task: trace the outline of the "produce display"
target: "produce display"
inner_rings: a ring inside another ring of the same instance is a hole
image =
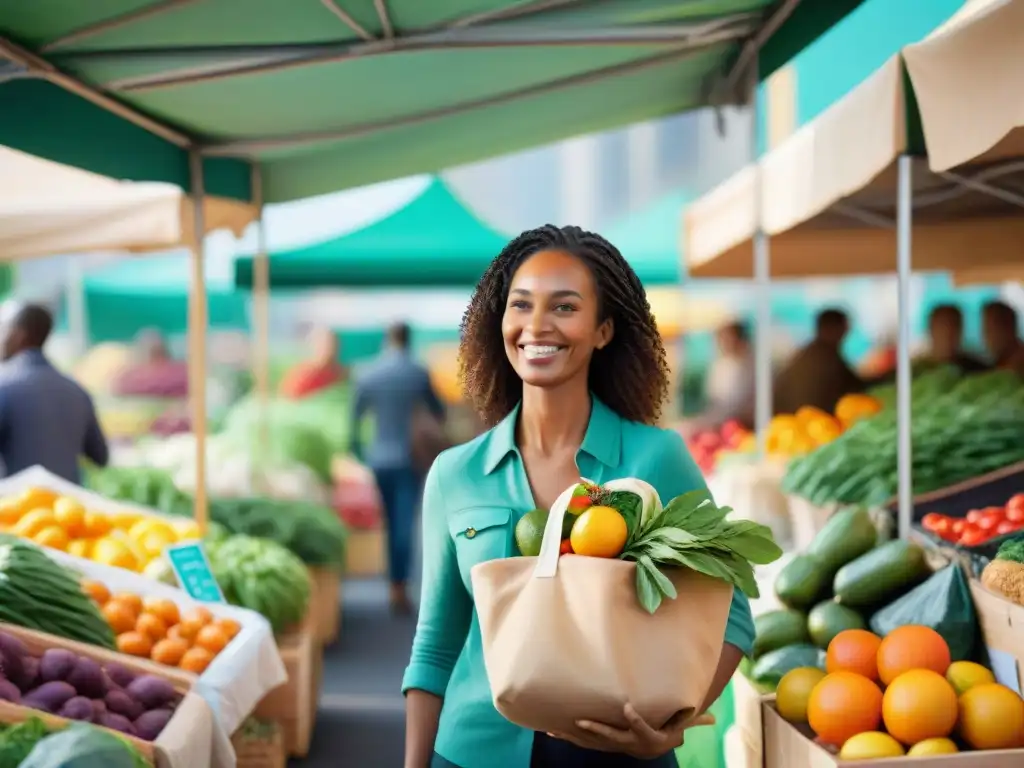
[[[883,406],[881,401],[868,395],[850,394],[840,399],[833,415],[812,406],[804,406],[792,415],[784,414],[776,415],[769,424],[766,440],[766,450],[771,455],[790,457],[806,454],[832,442],[858,421],[873,416],[881,411]]]
[[[998,538],[1024,530],[1024,493],[1014,495],[1005,505],[970,510],[963,518],[937,513],[928,513],[922,519],[920,527],[944,541],[966,547],[978,546]]]
[[[176,603],[169,599],[146,597],[124,592],[112,595],[105,585],[97,581],[87,580],[82,582],[82,589],[96,604],[116,637],[116,649],[124,654],[146,658],[158,663],[201,675],[217,655],[227,647],[241,629],[239,623],[229,618],[215,618],[206,608],[200,607],[182,613]]]
[[[1024,605],[1024,536],[1005,541],[1000,547],[995,558],[986,565],[981,574],[981,583],[988,589],[1003,596],[1017,605]]]
[[[301,501],[288,501],[264,498],[210,499],[208,506],[209,519],[233,534],[243,534],[271,540],[291,550],[310,566],[336,566],[343,564],[347,530],[331,509],[322,505]],[[93,470],[89,473],[87,482],[92,490],[110,498],[157,509],[169,515],[182,515],[191,517],[193,509],[192,497],[176,488],[167,472],[155,469],[116,467]]]
[[[719,429],[702,431],[690,437],[686,441],[691,455],[703,473],[707,475],[713,472],[719,459],[726,453],[752,453],[756,448],[756,436],[736,421],[731,420],[722,425]]]
[[[207,542],[207,552],[215,577],[228,603],[256,611],[266,617],[275,632],[283,632],[297,624],[306,616],[311,596],[311,585],[309,571],[299,558],[288,550],[272,541],[236,534],[220,542]]]
[[[147,768],[150,764],[130,742],[114,734],[84,723],[77,722],[42,738],[18,766],[18,768],[89,768],[95,765],[101,765],[105,768]]]
[[[930,627],[907,625],[895,629],[883,638],[863,629],[849,629],[836,634],[827,647],[825,669],[804,667],[791,670],[781,678],[776,691],[776,707],[781,717],[800,726],[807,726],[820,743],[837,751],[840,759],[862,760],[904,756],[920,757],[978,750],[1024,748],[1024,701],[1017,692],[996,683],[992,671],[971,661],[952,661],[950,649],[942,636]]]
[[[770,692],[791,669],[813,667],[824,669],[824,652],[839,633],[853,630],[870,631],[884,637],[900,627],[911,624],[925,626],[941,635],[956,661],[973,657],[978,629],[966,577],[957,566],[948,566],[932,574],[921,546],[901,540],[882,540],[867,510],[851,506],[834,513],[803,554],[795,556],[777,575],[773,590],[784,607],[755,617],[756,637],[752,663],[744,667],[745,673],[759,689]]]
[[[111,649],[115,647],[114,635],[96,606],[84,593],[76,577],[63,567],[49,558],[36,546],[6,535],[0,535],[0,621],[90,644]],[[0,647],[0,667],[3,662],[3,649]]]
[[[2,677],[0,681],[0,699],[69,719],[93,723],[148,741],[154,741],[170,720],[181,697],[167,680],[153,675],[138,675],[118,664],[101,664],[92,659],[61,648],[48,648],[40,656],[32,655],[18,637],[0,631],[0,651],[2,655]]]
[[[0,499],[0,531],[32,541],[40,545],[104,564],[140,572],[169,545],[200,538],[198,526],[193,521],[170,521],[128,512],[112,514],[87,508],[81,501],[46,488],[32,487],[8,498]]]
[[[915,495],[937,490],[1024,460],[1024,383],[1011,371],[996,371],[967,376],[950,385],[947,368],[924,373],[915,383],[912,419],[913,490]],[[893,498],[897,491],[897,417],[895,411],[883,410],[875,415],[861,419],[836,439],[790,462],[782,484],[783,489],[820,507],[830,503],[880,505]]]
[[[676,589],[661,569],[682,566],[726,581],[755,598],[759,594],[752,564],[769,564],[782,555],[767,527],[750,521],[729,521],[725,519],[731,509],[717,507],[707,491],[695,491],[678,496],[663,507],[653,486],[634,478],[626,478],[599,485],[584,481],[567,489],[555,502],[555,507],[564,507],[560,554],[632,560],[636,562],[636,582],[638,598],[644,609],[653,614],[665,598],[676,598]],[[527,513],[516,523],[515,536],[520,555],[537,556],[540,551],[549,511],[537,509]]]

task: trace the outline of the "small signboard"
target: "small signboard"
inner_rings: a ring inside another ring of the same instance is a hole
[[[165,552],[181,588],[197,601],[224,604],[225,600],[213,574],[210,564],[201,543],[196,540],[169,547]]]

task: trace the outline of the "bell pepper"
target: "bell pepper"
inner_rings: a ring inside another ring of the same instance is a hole
[[[873,415],[882,410],[882,404],[880,400],[869,395],[861,394],[848,394],[840,399],[835,410],[835,415],[844,426],[848,428],[852,424],[859,420]]]

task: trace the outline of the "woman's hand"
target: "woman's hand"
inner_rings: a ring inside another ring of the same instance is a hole
[[[682,745],[684,740],[684,728],[688,723],[689,713],[679,712],[660,730],[653,729],[635,710],[629,703],[624,706],[624,715],[629,725],[628,729],[619,729],[604,724],[582,720],[575,723],[583,733],[574,735],[550,734],[554,737],[569,741],[583,748],[626,754],[639,759],[653,759],[661,756]]]

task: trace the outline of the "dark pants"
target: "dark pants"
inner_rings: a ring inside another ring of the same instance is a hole
[[[403,583],[408,580],[411,560],[415,515],[420,499],[421,487],[420,474],[411,468],[377,468],[374,472],[383,503],[388,545],[389,576],[392,584]]]
[[[583,749],[567,742],[549,737],[542,733],[536,733],[534,739],[534,744],[531,757],[530,768],[679,768],[674,753],[669,753],[653,760],[641,760],[625,755]],[[459,768],[435,753],[430,768]]]

